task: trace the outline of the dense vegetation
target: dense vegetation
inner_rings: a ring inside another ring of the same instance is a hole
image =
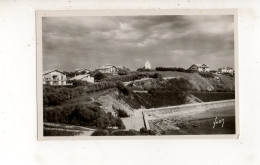
[[[183,68],[179,67],[156,67],[156,69],[154,70],[159,71],[173,71],[183,72],[187,71]]]
[[[115,111],[117,112],[117,116],[121,118],[129,117],[129,116],[124,110],[118,109]]]
[[[48,130],[44,129],[43,135],[46,136],[75,136],[80,134],[80,132],[73,132],[64,130],[62,131],[52,130]]]
[[[43,89],[43,105],[46,106],[54,106],[61,105],[61,103],[70,99],[76,98],[80,96],[84,93],[88,93],[95,92],[102,90],[104,90],[116,87],[117,85],[116,83],[112,82],[101,82],[99,83],[91,84],[84,86],[79,86],[74,88],[62,87],[59,88],[51,86],[44,86]]]
[[[84,126],[95,127],[104,128],[111,127],[126,128],[123,124],[121,119],[119,118],[114,117],[109,111],[109,113],[105,113],[101,108],[95,105],[89,104],[80,104],[76,105],[67,105],[62,107],[58,106],[51,108],[45,108],[44,111],[44,122],[67,124]]]

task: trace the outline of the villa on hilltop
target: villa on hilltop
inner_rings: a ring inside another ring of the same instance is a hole
[[[84,71],[86,72],[84,73],[89,73],[91,71],[85,68],[79,68],[81,69],[76,69],[75,73],[76,71],[76,73],[80,73]]]
[[[196,71],[201,72],[209,72],[210,71],[208,66],[205,64],[193,64],[188,70]]]
[[[123,66],[116,66],[109,64],[105,64],[107,65],[103,65],[101,66],[96,70],[102,73],[108,73],[116,75],[120,69],[127,69]]]
[[[234,69],[231,67],[222,67],[224,68],[220,68],[217,70],[221,73],[227,73],[234,74]]]
[[[63,72],[56,70],[52,70],[50,71],[45,71],[43,74],[43,84],[50,85],[69,85],[67,84],[66,84],[66,80],[67,80],[66,76]]]
[[[97,70],[101,72],[102,73],[112,73],[113,74],[117,72],[117,68],[113,65],[109,64],[105,64],[105,65],[100,66]]]

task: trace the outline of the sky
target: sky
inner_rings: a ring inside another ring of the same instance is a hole
[[[234,67],[234,31],[233,16],[227,15],[173,16],[96,16],[74,17],[43,17],[43,28],[42,34],[43,40],[43,71],[55,69],[67,71],[74,71],[78,68],[85,68],[93,70],[104,64],[111,64],[117,66],[124,66],[131,69],[136,69],[144,66],[147,59],[151,64],[153,68],[163,66],[188,68],[193,64],[206,64],[212,69],[216,69],[220,67]]]

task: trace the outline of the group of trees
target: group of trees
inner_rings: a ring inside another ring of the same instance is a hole
[[[179,67],[156,67],[155,70],[158,71],[173,71],[184,72],[187,71],[183,68]]]
[[[125,127],[121,119],[113,116],[110,112],[107,113],[103,111],[100,107],[94,105],[88,104],[80,104],[76,105],[67,105],[62,107],[58,106],[57,106],[53,108],[45,108],[43,112],[44,116],[43,115],[44,121],[44,122],[48,122],[66,124],[78,125],[83,126],[96,127],[100,128],[105,129],[108,127],[117,127],[121,129],[124,129]]]

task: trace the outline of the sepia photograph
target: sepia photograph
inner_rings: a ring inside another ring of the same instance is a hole
[[[234,12],[189,12],[143,12],[139,10],[139,12],[121,13],[108,13],[90,12],[77,14],[68,12],[39,12],[37,16],[37,66],[38,122],[38,138],[45,137],[89,137],[126,136],[159,137],[168,136],[173,137],[193,135],[210,137],[216,135],[238,135],[238,106],[236,90],[237,86],[236,35],[236,16]]]

